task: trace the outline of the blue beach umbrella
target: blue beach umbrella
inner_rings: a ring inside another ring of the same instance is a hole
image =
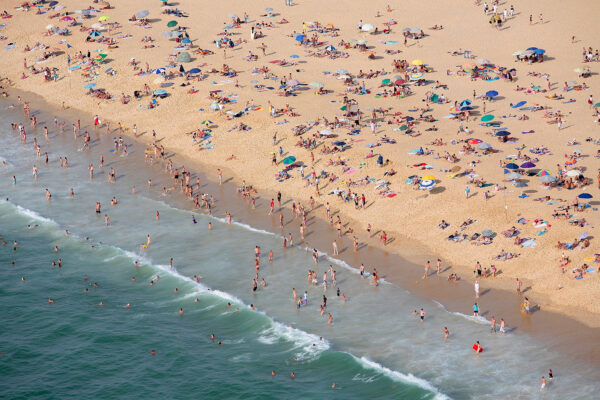
[[[499,131],[495,133],[495,136],[502,137],[511,135],[510,134],[510,132],[506,131]]]
[[[430,189],[435,185],[435,181],[430,179],[425,179],[427,180],[422,180],[420,183],[420,188],[423,189]]]
[[[538,49],[535,47],[530,47],[525,50],[534,51]]]
[[[460,101],[460,105],[461,107],[465,106],[468,106],[472,104],[472,101],[467,99]]]
[[[498,94],[498,92],[494,90],[489,90],[491,91],[486,92],[486,97],[496,97]]]
[[[513,163],[510,163],[506,165],[505,168],[513,170],[515,169],[519,169],[519,166],[517,164]]]
[[[296,41],[301,42],[304,40],[305,36],[306,35],[297,35],[295,39]]]
[[[149,11],[147,10],[141,10],[134,15],[139,19],[144,18],[149,15]]]
[[[294,58],[295,59],[299,58],[299,56],[294,54],[295,55],[290,55],[290,58]]]
[[[202,71],[198,68],[193,68],[188,71],[191,74],[196,74],[201,72]]]
[[[543,49],[536,49],[535,52],[536,55],[544,54],[546,51]]]
[[[58,4],[58,1],[53,1],[49,3],[49,7],[53,7]]]
[[[90,35],[90,36],[94,37],[101,36],[102,34],[101,32],[97,31],[96,32],[95,30],[91,32]]]
[[[590,199],[594,197],[591,194],[587,193],[583,193],[578,195],[578,198],[585,199]]]
[[[84,88],[87,89],[91,89],[95,87],[96,85],[96,83],[89,83],[85,85]]]
[[[158,89],[153,92],[154,95],[160,95],[158,96],[164,95],[168,94],[167,93],[164,89]]]
[[[334,46],[330,45],[329,45],[325,47],[325,50],[329,51],[333,51],[337,49]]]
[[[188,38],[184,38],[181,42],[181,43],[186,44],[192,43],[190,42],[192,41]]]
[[[156,74],[162,74],[166,72],[166,69],[164,68],[158,68],[153,72]]]

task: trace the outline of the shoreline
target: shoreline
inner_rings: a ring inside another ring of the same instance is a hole
[[[306,204],[314,189],[304,187],[295,170],[285,183],[276,183],[272,176],[282,165],[270,166],[271,136],[276,130],[283,149],[308,163],[308,150],[294,145],[299,137],[289,132],[293,125],[324,117],[345,119],[339,104],[345,93],[358,102],[363,114],[360,136],[346,136],[346,128],[327,126],[352,146],[342,153],[319,152],[333,142],[319,138],[315,168],[338,177],[322,189],[347,189],[365,192],[371,205],[358,213],[334,196],[324,197],[357,232],[363,232],[368,221],[394,240],[384,249],[376,238],[367,238],[366,244],[401,254],[421,265],[441,252],[468,286],[473,283],[472,267],[480,260],[485,269],[492,264],[502,270],[498,278],[480,281],[484,291],[487,285],[512,292],[516,276],[533,289],[527,292],[545,310],[555,311],[593,327],[600,327],[600,304],[587,300],[597,295],[600,274],[576,278],[597,250],[594,234],[600,222],[599,201],[591,201],[592,209],[575,217],[585,219],[588,226],[556,219],[551,215],[572,201],[580,190],[548,189],[533,176],[523,180],[528,189],[517,189],[498,166],[508,160],[534,160],[541,172],[554,173],[554,162],[563,163],[561,154],[576,156],[567,139],[580,140],[579,164],[559,167],[563,173],[578,167],[591,180],[596,171],[584,159],[593,157],[599,143],[584,143],[585,135],[598,129],[585,104],[598,82],[597,76],[575,78],[573,67],[593,65],[582,63],[580,46],[594,46],[598,32],[593,17],[599,4],[582,3],[580,7],[564,7],[558,2],[536,2],[518,5],[514,18],[504,15],[504,27],[492,28],[480,5],[439,4],[426,6],[414,1],[380,13],[386,2],[340,6],[348,13],[338,19],[340,5],[318,4],[320,23],[336,22],[331,30],[302,23],[302,29],[319,36],[324,46],[300,46],[294,38],[301,21],[314,21],[315,2],[306,1],[276,11],[288,24],[269,19],[259,8],[242,2],[210,7],[215,20],[204,23],[201,4],[182,4],[190,18],[172,22],[189,24],[191,60],[180,67],[201,69],[202,80],[176,77],[173,51],[180,51],[179,43],[156,36],[169,18],[158,8],[137,0],[106,10],[109,23],[99,24],[102,38],[83,41],[92,18],[76,17],[80,24],[66,37],[47,32],[42,36],[47,17],[58,24],[59,15],[39,15],[17,9],[2,30],[12,42],[6,47],[5,72],[19,88],[38,94],[57,107],[61,102],[87,115],[95,113],[131,128],[135,122],[145,144],[150,142],[149,133],[155,129],[165,147],[203,167],[209,177],[217,177],[210,171],[220,167],[238,183],[245,179],[257,187],[282,192]],[[381,78],[405,71],[404,80],[410,81],[405,67],[389,70],[399,62],[415,66],[430,62],[426,88],[410,85],[413,95],[390,97]],[[208,48],[223,34],[220,22],[228,23],[230,9],[251,13],[248,21],[228,30],[238,44],[230,51],[216,50],[214,55],[196,55],[196,48]],[[289,78],[300,82],[323,81],[329,95],[317,96],[307,86],[290,97],[277,97],[277,80]],[[311,57],[328,45],[344,48],[340,40],[353,42],[352,36],[367,41],[378,62],[352,46],[341,51],[353,61],[332,57]],[[472,99],[472,110],[468,133],[454,135],[459,122],[446,113],[453,102]],[[204,118],[214,118],[211,149],[200,152],[185,133],[196,129]],[[543,63],[517,62],[513,55],[525,38],[548,50]],[[120,102],[143,84],[150,90],[164,86],[168,95],[155,110],[146,109],[147,97]],[[557,264],[563,253],[555,244],[590,234],[591,247],[565,252],[572,264],[562,272]],[[478,118],[486,112],[494,114],[498,124],[516,133],[509,144],[501,141]],[[430,173],[438,177],[434,191],[413,190],[405,178]],[[221,115],[209,111],[207,91],[216,91],[229,98]],[[357,31],[354,22],[361,18],[382,28],[388,18],[394,20],[387,33]],[[420,121],[414,127],[415,135],[397,132],[404,117],[421,118],[428,111],[434,122]],[[469,50],[486,79],[467,78],[465,56],[461,49]],[[379,196],[373,184],[364,185],[367,178],[388,180],[394,199]],[[396,176],[382,175],[388,168],[375,167],[374,158],[366,159],[367,150],[391,160]],[[420,26],[424,37],[401,44],[403,26]],[[294,112],[274,119],[266,115],[267,101],[277,109],[289,102]],[[139,8],[149,8],[150,26],[125,20]],[[77,50],[87,54],[108,53],[96,67],[76,59]],[[113,94],[109,101],[83,93],[89,82]],[[445,239],[469,218],[476,221],[460,232],[470,239],[457,243]],[[254,49],[262,40],[246,40],[251,25],[266,34],[261,52]],[[472,240],[485,228],[498,234],[488,246]],[[57,82],[43,79],[31,69],[58,68]],[[465,149],[472,140],[492,142],[493,152]],[[468,201],[464,201],[463,188],[478,181],[493,190],[475,188]],[[338,79],[337,68],[352,66],[350,86]],[[515,81],[500,77],[500,67],[516,68]],[[378,127],[369,133],[369,109],[388,110],[372,117]],[[499,234],[515,223],[520,241]],[[486,101],[482,94],[491,89],[499,91],[498,101]],[[495,261],[505,251],[519,253],[518,259]],[[234,80],[220,72],[222,63],[237,72]],[[592,185],[577,188],[596,197],[600,194]],[[157,67],[175,76],[168,80],[155,75]],[[556,113],[567,120],[563,128],[552,123]],[[447,174],[450,167],[469,173],[469,177]],[[552,195],[552,202],[531,202],[536,196]],[[537,230],[537,219],[543,219],[552,229]],[[545,19],[527,21],[528,14],[536,16],[543,8]],[[446,231],[436,227],[443,217],[451,224]],[[231,126],[238,121],[253,128],[242,131]],[[358,85],[369,88],[370,95],[358,96]],[[358,73],[376,69],[373,80]],[[415,147],[423,147],[431,153],[415,155]],[[440,102],[429,101],[433,93],[446,99]],[[509,106],[522,101],[529,107],[517,109]],[[84,1],[74,0],[73,8],[88,6]],[[295,60],[271,64],[274,57]],[[253,62],[242,55],[257,53]],[[384,135],[395,144],[381,143]],[[417,279],[410,286],[425,286]],[[224,160],[234,153],[237,161]],[[359,141],[375,146],[368,150]],[[401,9],[411,8],[410,17]],[[246,114],[234,119],[241,109]],[[561,27],[569,27],[568,37]],[[539,107],[547,111],[526,110]]]
[[[362,249],[358,254],[351,252],[351,244],[346,239],[342,248],[341,255],[337,258],[356,270],[356,266],[363,262],[376,268],[387,281],[418,296],[437,301],[450,312],[462,312],[466,315],[474,299],[471,282],[463,277],[456,286],[445,281],[447,270],[438,282],[434,282],[437,276],[431,275],[426,281],[421,279],[422,266],[406,260],[420,257],[426,260],[427,254],[413,249],[408,256],[399,252],[396,246],[386,251],[368,244],[367,249]],[[479,301],[482,305],[483,316],[487,319],[493,314],[487,313],[488,305],[493,305],[494,316],[505,318],[509,326],[538,338],[564,354],[595,364],[600,360],[600,350],[594,351],[581,347],[581,351],[573,352],[572,342],[584,343],[595,338],[600,329],[586,326],[564,314],[544,310],[536,312],[527,318],[520,311],[520,304],[515,294],[501,289],[493,289],[486,293],[486,280],[481,280],[483,294]],[[222,213],[226,210],[232,213],[234,220],[257,229],[263,229],[280,236],[276,230],[277,222],[275,215],[267,219],[263,209],[252,210],[250,206],[240,199],[237,193],[237,178],[227,176],[225,185],[219,186],[207,173],[207,166],[181,155],[175,155],[176,165],[184,163],[197,174],[202,176],[203,185],[208,185],[208,193],[218,193],[216,210]],[[328,249],[329,240],[335,235],[335,230],[318,215],[309,212],[308,235],[310,245],[316,243],[324,245],[319,250]],[[59,110],[36,94],[19,90],[13,90],[25,97],[32,97],[33,109],[61,116],[65,115],[72,120],[74,116],[87,116],[83,121],[91,120],[82,109]],[[146,141],[126,135],[139,144],[147,145]],[[261,189],[259,196],[271,195],[270,191]],[[189,202],[177,201],[182,204],[189,208]],[[141,149],[134,145],[136,152]],[[323,251],[330,257],[329,251]],[[98,135],[106,135],[102,131]]]

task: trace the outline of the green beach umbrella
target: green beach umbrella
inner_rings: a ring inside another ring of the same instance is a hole
[[[595,104],[594,107],[600,107],[600,102],[599,102]]]
[[[383,85],[387,85],[391,83],[391,80],[389,79],[383,79],[382,82]]]
[[[209,120],[205,120],[200,124],[204,125],[208,125],[212,124],[212,121]]]
[[[174,27],[178,25],[178,22],[173,20],[167,23],[167,27]]]
[[[400,128],[401,131],[404,131],[408,129],[408,126],[406,125],[401,125]]]
[[[291,164],[296,161],[296,157],[292,156],[287,156],[289,157],[284,158],[282,162],[283,164],[287,165]]]
[[[347,110],[347,106],[345,105],[341,107],[340,110],[345,111]]]
[[[100,61],[104,60],[107,56],[107,54],[100,54],[94,58],[96,59],[94,60]]]
[[[433,102],[437,102],[439,98],[440,97],[436,94],[433,94],[432,98],[431,96],[431,101]]]
[[[492,121],[495,117],[493,115],[489,114],[488,115],[484,115],[481,119],[481,121],[485,122]]]

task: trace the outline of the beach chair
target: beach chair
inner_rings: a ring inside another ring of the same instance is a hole
[[[472,52],[469,50],[465,50],[463,54],[464,58],[469,58],[469,59],[473,58]]]

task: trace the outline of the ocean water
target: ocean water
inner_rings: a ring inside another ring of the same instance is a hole
[[[10,129],[10,122],[20,121],[20,113],[0,110],[0,122],[0,176],[0,233],[7,244],[0,247],[0,398],[112,398],[313,399],[488,399],[497,398],[590,399],[600,388],[592,368],[547,348],[528,335],[513,330],[506,335],[490,334],[488,320],[446,311],[442,305],[419,297],[402,288],[386,283],[376,287],[359,276],[356,269],[323,254],[316,269],[320,280],[331,264],[337,271],[337,284],[347,301],[336,295],[336,288],[308,285],[306,278],[307,269],[315,269],[311,255],[299,247],[281,249],[281,237],[243,224],[227,225],[217,199],[215,217],[191,210],[177,189],[163,192],[174,185],[164,174],[164,166],[144,164],[143,149],[127,138],[128,155],[111,151],[114,135],[92,133],[92,149],[83,151],[81,138],[56,132],[51,117],[40,113],[37,133],[27,125],[28,141],[23,145],[18,134]],[[253,293],[254,245],[260,245],[263,254],[260,275],[268,283]],[[298,310],[291,297],[292,288],[308,293],[310,304]],[[332,325],[318,311],[323,293],[328,297],[327,309],[334,317]],[[552,367],[557,379],[540,391],[540,377]],[[49,166],[36,156],[32,143],[33,136],[50,158]],[[423,324],[411,312],[422,307],[428,312]],[[486,350],[478,356],[470,347],[478,339]],[[106,176],[110,167],[116,170],[117,182],[109,183]],[[58,167],[59,156],[68,157],[69,169]],[[273,264],[268,263],[265,256],[270,248],[276,253]],[[44,140],[42,126],[50,126],[50,141]],[[443,341],[442,327],[450,328],[451,339]],[[88,164],[95,165],[95,178],[89,179]],[[100,216],[93,211],[97,200],[103,205]],[[153,243],[147,248],[141,247],[149,233]],[[105,157],[105,169],[98,168],[100,153]],[[36,180],[31,173],[34,163],[40,171]],[[62,268],[50,264],[61,257]],[[46,187],[52,194],[52,200],[45,199]],[[110,226],[104,223],[104,215],[110,216]],[[110,206],[113,195],[120,203]]]

